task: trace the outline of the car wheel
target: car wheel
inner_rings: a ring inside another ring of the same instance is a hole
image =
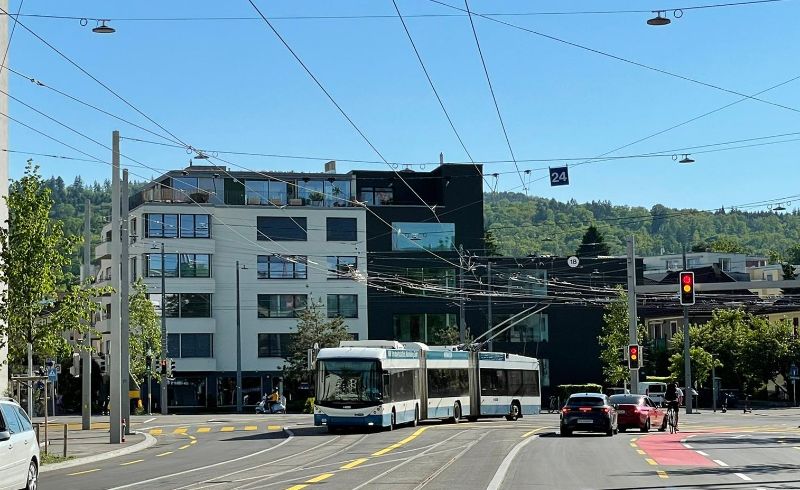
[[[38,467],[34,461],[30,461],[27,479],[27,483],[25,489],[26,490],[36,490],[38,487]]]
[[[560,426],[560,435],[563,437],[567,437],[571,436],[572,432],[568,429],[562,426],[561,428]]]
[[[641,432],[646,433],[650,431],[651,425],[650,419],[648,416],[645,423],[640,429]]]

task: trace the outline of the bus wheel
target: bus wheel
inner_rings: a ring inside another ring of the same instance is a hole
[[[454,405],[453,410],[453,417],[451,421],[451,422],[456,424],[460,422],[461,416],[461,409],[460,405],[457,401]]]
[[[520,411],[519,406],[516,402],[512,402],[509,413],[505,418],[509,421],[516,421],[520,416]]]
[[[419,419],[419,407],[415,405],[415,409],[414,418],[411,424],[412,427],[416,427],[418,425]]]
[[[393,431],[396,427],[396,412],[394,408],[393,408],[391,413],[390,424],[388,428],[389,431]]]

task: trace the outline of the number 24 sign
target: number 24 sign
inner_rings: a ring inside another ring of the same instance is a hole
[[[555,167],[549,168],[549,174],[551,186],[556,186],[569,185],[568,167],[564,166],[565,167]]]

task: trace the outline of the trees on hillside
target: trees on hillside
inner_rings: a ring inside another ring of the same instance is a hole
[[[581,243],[576,252],[577,257],[594,257],[611,255],[609,247],[605,242],[603,236],[593,224],[587,230],[583,236]]]

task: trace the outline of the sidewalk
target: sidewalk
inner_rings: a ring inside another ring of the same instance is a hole
[[[49,455],[62,457],[64,449],[63,445],[64,437],[63,426],[68,422],[67,443],[67,454],[68,460],[62,462],[43,465],[41,471],[46,472],[103,460],[129,454],[148,448],[156,443],[156,439],[149,434],[139,433],[127,435],[124,443],[114,444],[109,443],[108,422],[93,422],[89,431],[81,430],[81,423],[63,419],[49,424],[47,438]],[[39,434],[42,454],[44,454],[45,437],[43,419],[37,417],[33,422],[42,424]]]

